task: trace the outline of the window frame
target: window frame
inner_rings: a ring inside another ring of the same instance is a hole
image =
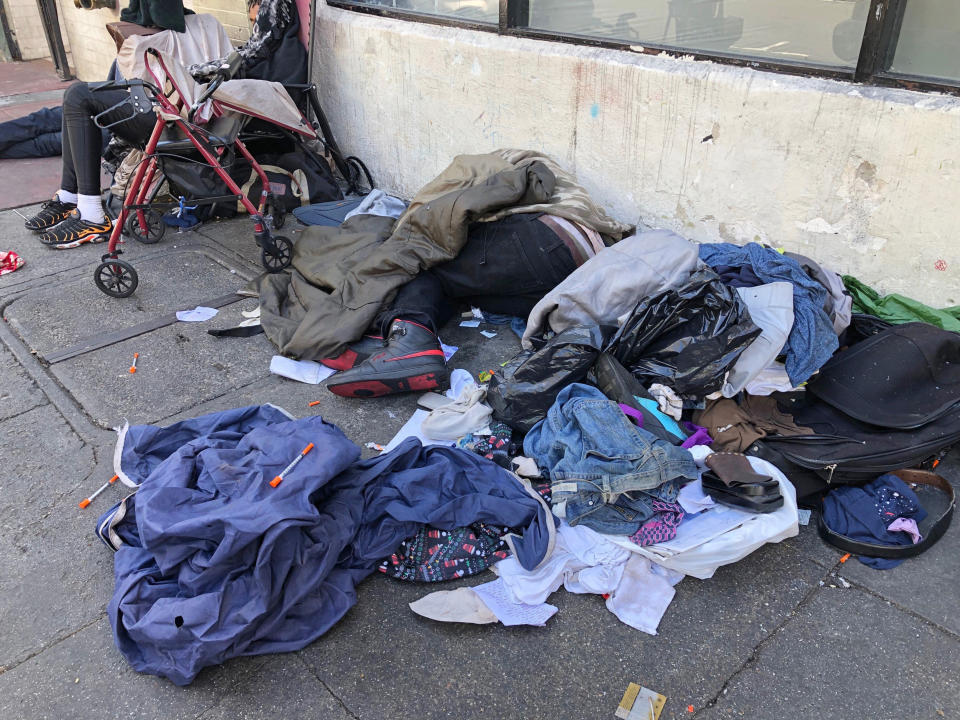
[[[509,36],[612,49],[640,54],[667,55],[674,57],[686,57],[776,73],[827,78],[877,86],[898,87],[921,92],[937,92],[960,96],[960,79],[954,82],[941,78],[892,72],[890,68],[897,45],[907,0],[871,0],[856,67],[852,68],[796,61],[763,59],[723,52],[686,49],[654,43],[634,43],[608,38],[536,29],[522,26],[523,18],[529,16],[529,0],[499,0],[498,23],[489,23],[366,3],[359,0],[325,0],[329,6],[372,15]]]

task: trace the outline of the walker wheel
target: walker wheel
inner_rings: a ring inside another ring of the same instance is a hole
[[[131,264],[118,259],[107,259],[96,268],[94,279],[98,288],[107,295],[117,298],[126,298],[133,294],[137,287],[139,281],[138,274]]]
[[[264,267],[271,273],[276,273],[288,268],[292,261],[292,254],[293,244],[288,238],[281,236],[276,236],[267,240],[261,252],[261,260]],[[274,247],[266,247],[269,243]]]
[[[148,244],[153,244],[158,243],[165,233],[166,225],[163,221],[162,214],[158,210],[152,209],[143,210],[146,227],[145,233],[138,219],[136,211],[131,211],[126,222],[125,229],[126,234],[131,236],[141,243]]]

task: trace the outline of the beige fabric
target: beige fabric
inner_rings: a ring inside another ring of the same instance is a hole
[[[457,156],[449,167],[439,176],[422,188],[398,222],[398,227],[418,208],[450,192],[479,184],[488,178],[505,170],[512,170],[535,161],[543,163],[556,177],[556,185],[553,194],[546,203],[507,208],[481,218],[480,221],[494,221],[513,214],[536,212],[545,212],[580,224],[616,241],[633,231],[632,226],[612,219],[594,203],[585,189],[577,183],[575,177],[563,169],[551,158],[535,151],[511,149],[502,149],[489,154]]]
[[[180,33],[170,30],[146,36],[131,36],[124,41],[117,56],[118,68],[126,79],[150,79],[144,69],[144,53],[147,48],[155,48],[174,60],[177,67],[184,68],[193,64],[218,59],[227,55],[234,49],[224,28],[214,16],[205,14],[196,14],[185,16],[185,33]]]
[[[229,80],[222,84],[213,95],[214,99],[226,108],[261,118],[312,138],[316,137],[312,128],[306,121],[281,83],[251,79]]]

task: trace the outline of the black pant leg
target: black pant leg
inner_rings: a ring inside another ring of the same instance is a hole
[[[396,318],[401,318],[419,323],[437,332],[452,316],[454,309],[444,292],[441,284],[434,274],[428,270],[419,274],[412,280],[400,288],[392,304],[378,315],[375,324],[384,335],[387,331],[390,323]]]
[[[537,219],[538,214],[517,214],[492,223],[475,223],[470,227],[467,244],[456,258],[433,269],[445,293],[452,298],[489,312],[524,317],[543,296],[577,268],[564,242],[546,225]]]
[[[116,105],[129,95],[123,90],[92,91],[87,83],[75,83],[65,92],[63,107],[63,171],[61,187],[66,190],[72,190],[74,186],[81,195],[100,195],[100,156],[102,145],[102,134],[93,117]],[[128,120],[132,110],[131,106],[122,106],[105,114],[101,120],[105,123],[126,120],[111,129],[114,133],[134,144],[141,144],[149,135],[157,119],[152,114],[138,115]]]

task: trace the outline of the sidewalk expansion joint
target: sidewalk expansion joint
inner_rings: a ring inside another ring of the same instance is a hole
[[[301,652],[294,653],[298,659],[312,676],[316,678],[319,683],[336,702],[347,715],[355,720],[360,720],[360,717],[350,709],[338,695],[334,693],[324,680],[320,676],[303,658]]]
[[[106,617],[106,611],[101,611],[95,618],[63,636],[54,640],[48,645],[29,654],[22,659],[9,666],[0,666],[0,676],[14,669],[69,639],[86,629],[96,624],[102,619]]]
[[[798,612],[811,603],[817,593],[823,589],[818,580],[784,618],[754,646],[749,654],[741,664],[724,682],[715,695],[688,717],[693,718],[702,711],[713,708],[727,692],[734,680],[757,662],[761,650],[771,641],[791,622],[797,617]],[[829,572],[824,577],[829,577]]]

